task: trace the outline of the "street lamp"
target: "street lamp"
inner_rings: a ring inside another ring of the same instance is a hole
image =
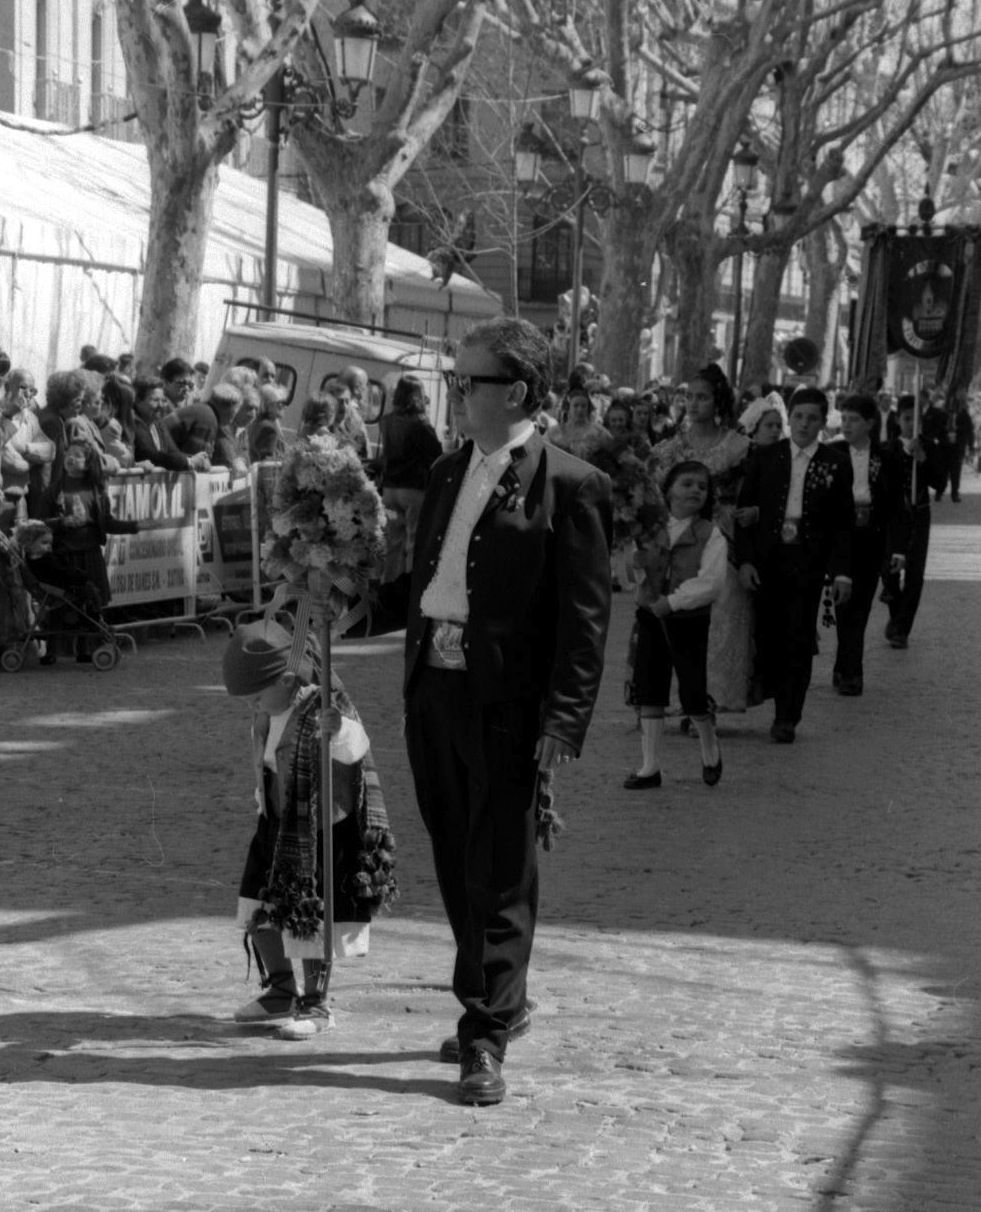
[[[195,64],[195,79],[199,103],[203,109],[210,105],[210,82],[213,76],[216,47],[222,24],[221,16],[201,0],[191,0],[183,6],[184,17],[194,40]],[[202,79],[206,77],[209,82],[207,89],[203,87]]]
[[[276,307],[276,275],[278,256],[278,180],[280,143],[287,139],[292,123],[319,117],[328,110],[333,133],[343,132],[345,122],[356,116],[359,93],[373,78],[381,26],[374,14],[362,4],[353,4],[334,21],[333,28],[337,73],[347,90],[347,97],[339,96],[329,68],[324,64],[326,97],[286,64],[270,79],[262,99],[258,97],[247,112],[250,118],[266,113],[268,152],[266,221],[262,302],[268,316]],[[288,108],[290,115],[284,128],[283,115]]]
[[[380,21],[364,5],[352,3],[351,7],[336,19],[333,31],[337,57],[338,72],[352,93],[352,100],[356,98],[358,91],[373,78],[377,48],[381,33]]]
[[[756,176],[759,157],[745,141],[732,157],[733,179],[737,193],[738,219],[732,233],[737,239],[733,268],[733,333],[730,354],[729,379],[732,387],[736,387],[740,353],[742,318],[743,268],[744,239],[748,234],[746,219],[748,207],[748,195],[756,188]]]
[[[582,305],[585,210],[587,205],[597,214],[605,214],[615,205],[635,205],[648,196],[648,183],[655,154],[653,142],[636,133],[623,157],[623,176],[629,192],[620,198],[608,185],[589,176],[585,173],[584,156],[588,144],[586,127],[598,117],[601,91],[610,79],[587,62],[572,78],[569,89],[570,114],[580,127],[572,180],[546,188],[537,200],[538,204],[559,214],[573,213],[575,222],[573,250],[572,295],[568,367],[570,373],[579,360]],[[526,193],[537,185],[547,144],[535,133],[534,123],[525,123],[514,142],[515,179]]]

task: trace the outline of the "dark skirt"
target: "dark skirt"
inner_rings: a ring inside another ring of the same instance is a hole
[[[352,814],[333,826],[332,834],[334,878],[333,887],[334,922],[371,922],[372,902],[354,895],[352,890],[345,886],[344,873],[358,870],[357,858],[361,845],[356,816]],[[274,856],[279,827],[278,817],[269,814],[258,817],[256,830],[249,848],[239,890],[239,896],[252,900],[261,900],[260,893],[267,883]],[[323,896],[322,847],[319,829],[317,835],[317,894]]]

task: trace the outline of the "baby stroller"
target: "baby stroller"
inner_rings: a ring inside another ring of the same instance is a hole
[[[102,673],[117,666],[121,653],[116,636],[103,618],[98,592],[91,582],[70,573],[60,585],[42,579],[31,570],[16,544],[0,531],[0,572],[8,589],[18,586],[29,602],[26,609],[16,613],[21,625],[13,636],[8,636],[0,656],[0,669],[11,674],[22,668],[29,653],[43,643],[49,655],[56,640],[66,640],[84,644],[100,641],[90,654],[92,666]],[[48,660],[42,659],[43,663],[53,663],[53,654]]]

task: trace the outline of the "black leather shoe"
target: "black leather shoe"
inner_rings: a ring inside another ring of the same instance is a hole
[[[506,1092],[506,1086],[502,1074],[502,1063],[485,1050],[471,1046],[462,1057],[458,1093],[460,1103],[480,1106],[500,1103]]]
[[[908,638],[905,636],[897,633],[888,637],[888,642],[891,647],[895,649],[904,649],[908,648]]]
[[[786,722],[776,721],[772,725],[770,731],[770,736],[775,743],[790,744],[795,741],[795,725]]]
[[[717,784],[721,777],[723,766],[721,751],[719,751],[719,757],[717,763],[713,765],[702,765],[702,775],[704,783],[709,786],[713,786]]]
[[[843,696],[852,697],[861,696],[863,693],[863,683],[861,678],[854,678],[840,677],[836,687],[838,693]]]
[[[623,787],[627,789],[634,790],[647,789],[660,787],[662,783],[662,776],[659,770],[648,776],[641,776],[635,773],[631,774],[624,780]]]
[[[836,690],[838,690],[842,682],[842,676],[838,670],[833,670],[832,677],[832,687]]]
[[[509,1029],[508,1034],[509,1042],[522,1037],[530,1032],[532,1024],[531,1011],[533,1007],[533,1003],[527,1003],[522,1012]],[[460,1049],[458,1037],[454,1035],[442,1040],[439,1051],[439,1058],[442,1063],[460,1064]]]

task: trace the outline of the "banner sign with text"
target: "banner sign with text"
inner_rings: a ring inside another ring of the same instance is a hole
[[[190,473],[160,472],[110,476],[107,486],[113,515],[120,520],[139,521],[142,525],[139,534],[109,534],[105,553],[113,606],[122,607],[149,602],[182,599],[193,602],[197,556],[193,524],[194,514],[195,477]]]

